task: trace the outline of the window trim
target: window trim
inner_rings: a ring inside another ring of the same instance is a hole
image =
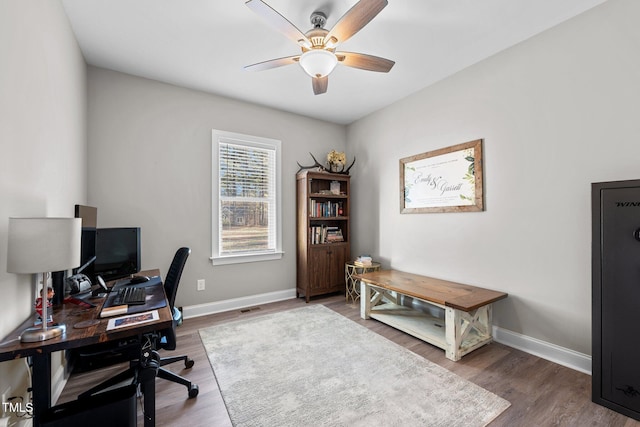
[[[282,207],[281,174],[281,141],[274,139],[212,129],[212,201],[211,205],[212,211],[211,219],[212,231],[211,237],[212,247],[212,254],[210,258],[214,266],[223,265],[274,260],[281,259],[284,253],[282,249]],[[275,150],[276,201],[275,251],[237,254],[220,256],[219,240],[220,236],[220,169],[219,148],[222,141],[246,146]]]

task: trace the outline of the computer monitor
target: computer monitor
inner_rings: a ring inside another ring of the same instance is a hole
[[[101,277],[106,281],[122,278],[136,273],[140,271],[141,263],[141,229],[138,227],[123,227],[119,228],[98,228],[96,234],[96,259],[94,265],[94,274]]]

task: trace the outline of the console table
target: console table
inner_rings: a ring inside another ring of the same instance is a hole
[[[412,335],[445,350],[446,358],[456,361],[466,354],[492,341],[492,303],[508,296],[508,294],[483,288],[392,270],[383,270],[376,272],[366,273],[354,276],[361,281],[361,318],[366,319],[373,318]],[[430,310],[421,311],[401,304],[403,294],[424,302]]]

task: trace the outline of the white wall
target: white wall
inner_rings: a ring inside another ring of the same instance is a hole
[[[583,353],[591,354],[591,239],[590,182],[638,179],[640,91],[640,29],[635,21],[640,14],[640,2],[633,0],[609,0],[605,4],[482,62],[351,125],[348,130],[348,147],[359,159],[352,179],[354,207],[353,253],[371,253],[388,267],[508,292],[509,298],[495,304],[494,321],[500,327]],[[480,138],[484,139],[486,212],[445,214],[399,214],[399,160],[404,157]]]
[[[184,245],[193,249],[182,276],[176,304],[188,306],[295,288],[295,174],[298,169],[296,162],[314,164],[308,152],[324,157],[332,148],[343,150],[346,144],[346,127],[324,122],[103,69],[89,67],[89,203],[98,208],[98,227],[119,226],[140,226],[142,230],[142,268],[159,268],[165,274],[177,248]],[[216,129],[282,140],[283,212],[283,247],[285,254],[282,260],[213,267],[209,259],[211,255],[211,129]],[[206,291],[196,292],[197,279],[206,279]]]
[[[0,293],[3,303],[0,312],[0,337],[4,337],[26,319],[34,314],[34,277],[6,273],[7,229],[9,216],[59,216],[74,217],[74,204],[86,202],[86,67],[63,9],[58,1],[42,0],[35,1],[1,0],[0,5]],[[0,390],[19,380],[24,374],[21,361],[0,363]]]

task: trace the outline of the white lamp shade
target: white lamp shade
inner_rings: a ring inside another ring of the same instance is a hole
[[[7,272],[28,274],[49,272],[66,270],[80,266],[81,260],[81,218],[9,218],[7,262]]]
[[[315,49],[305,52],[300,58],[299,63],[306,73],[312,77],[324,77],[331,73],[335,67],[338,61],[336,56],[331,52],[321,49]]]

